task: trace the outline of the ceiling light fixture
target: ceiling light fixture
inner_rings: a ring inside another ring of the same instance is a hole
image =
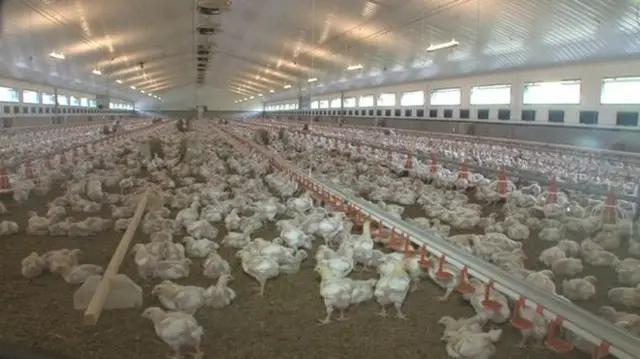
[[[308,81],[310,83],[318,81],[318,79],[314,77],[315,78],[309,78]]]
[[[288,85],[288,84],[284,86],[284,89],[288,89],[291,88],[291,85]],[[271,91],[273,91],[272,89]]]
[[[146,92],[144,90],[140,90],[140,92],[144,94]]]
[[[59,53],[55,51],[53,51],[48,55],[51,57],[56,59],[63,60],[65,59],[65,57],[63,53]]]
[[[92,74],[97,75],[102,75],[101,71],[97,69],[93,69],[92,72]]]
[[[131,89],[135,90],[137,88],[134,86],[130,86]]]
[[[264,95],[261,93],[257,95],[260,97],[261,97]]]
[[[363,68],[363,65],[361,64],[353,64],[355,65],[351,65],[347,67],[348,72],[349,71],[358,70]]]
[[[118,80],[120,79],[116,80],[116,83],[121,84],[123,83],[122,80]]]
[[[436,51],[450,48],[455,47],[459,45],[459,42],[454,39],[450,41],[438,44],[432,44],[428,47],[426,51],[428,52],[432,52]]]
[[[254,96],[250,96],[250,99],[254,99],[256,97]]]

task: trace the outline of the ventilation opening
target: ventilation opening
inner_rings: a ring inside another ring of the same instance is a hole
[[[207,36],[212,35],[218,32],[218,28],[216,27],[200,27],[199,26],[198,31],[201,35]]]
[[[208,57],[199,57],[201,56],[197,57],[197,61],[205,62],[208,61]]]
[[[220,15],[222,11],[221,10],[220,8],[200,6],[198,9],[199,13],[203,15]]]

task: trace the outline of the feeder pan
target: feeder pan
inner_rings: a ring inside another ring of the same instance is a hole
[[[456,290],[460,293],[463,294],[470,294],[475,293],[475,287],[474,287],[470,284],[466,282],[463,282],[458,286]]]
[[[486,308],[494,311],[498,311],[502,308],[502,304],[499,302],[494,300],[488,299],[481,301],[481,304]]]
[[[418,261],[420,268],[425,269],[429,269],[432,267],[432,263],[428,260],[426,259],[422,259]]]
[[[396,251],[401,252],[404,250],[404,243],[401,241],[397,241],[394,243],[389,243],[388,247]]]
[[[548,340],[546,344],[549,349],[558,354],[563,354],[568,352],[572,350],[573,349],[573,345],[566,341],[561,339],[553,338]]]
[[[440,270],[436,273],[436,277],[440,280],[451,280],[453,279],[453,275],[452,273]]]
[[[532,328],[533,328],[533,322],[522,317],[518,314],[516,317],[511,320],[512,325],[516,328],[522,330],[528,330]]]

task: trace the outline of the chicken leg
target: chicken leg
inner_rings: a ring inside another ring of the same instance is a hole
[[[397,312],[396,317],[403,320],[408,320],[408,317],[407,317],[403,314],[401,309],[402,303],[395,303],[394,305]]]
[[[200,344],[194,346],[195,352],[191,355],[193,359],[200,359],[203,357],[203,353],[200,348]]]
[[[326,309],[327,314],[325,318],[323,319],[319,319],[319,323],[322,325],[325,325],[330,323],[331,321],[331,316],[333,312],[333,308],[331,306],[327,306]]]
[[[345,309],[340,309],[340,315],[338,319],[336,320],[343,321],[350,319],[346,317],[345,317],[344,313]]]
[[[382,317],[386,317],[387,316],[387,312],[385,306],[381,306],[381,308],[380,312],[376,313],[378,315]]]
[[[183,359],[183,357],[181,354],[179,345],[178,347],[171,346],[174,350],[174,354],[172,355],[168,355],[167,358],[170,359]]]

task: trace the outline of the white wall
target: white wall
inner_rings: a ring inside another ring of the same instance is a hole
[[[12,88],[20,90],[20,96],[22,96],[22,90],[29,90],[41,92],[45,92],[50,94],[54,94],[54,87],[45,85],[38,84],[34,84],[18,80],[6,78],[0,78],[0,86]],[[77,97],[79,98],[83,97],[95,100],[96,96],[95,94],[84,93],[75,91],[67,90],[62,88],[58,88],[58,94]]]
[[[159,95],[164,100],[159,104],[150,101],[143,103],[141,108],[158,109],[172,111],[193,109],[196,105],[195,98],[197,95],[197,104],[207,106],[209,111],[227,111],[231,110],[246,111],[262,110],[262,103],[261,98],[256,97],[255,99],[236,104],[235,101],[240,97],[223,89],[208,86],[198,87],[191,85],[170,90]]]
[[[354,96],[358,98],[362,95],[368,95],[373,94],[376,101],[379,94],[392,92],[397,94],[396,106],[392,108],[401,108],[400,103],[401,93],[410,91],[421,90],[425,92],[425,105],[416,107],[402,107],[404,117],[404,108],[425,109],[425,117],[428,118],[428,109],[433,108],[440,109],[438,118],[442,119],[442,109],[449,108],[453,110],[453,120],[459,119],[459,109],[470,109],[470,119],[477,118],[476,113],[477,109],[490,109],[490,120],[497,120],[497,109],[511,109],[511,120],[519,120],[523,109],[536,109],[536,123],[546,122],[549,109],[565,111],[564,125],[572,125],[579,124],[579,112],[587,110],[599,111],[598,127],[616,126],[616,111],[640,111],[640,105],[601,105],[600,100],[602,79],[609,77],[640,77],[640,60],[583,64],[576,64],[560,67],[514,71],[468,77],[452,78],[390,86],[346,91],[343,94],[345,98]],[[528,82],[538,82],[568,80],[581,79],[581,100],[579,105],[522,105],[522,97],[524,84]],[[471,106],[469,103],[471,86],[511,84],[511,105],[487,105]],[[428,95],[433,89],[461,87],[461,104],[457,106],[430,106]],[[341,92],[312,96],[312,101],[330,99],[341,96]],[[268,102],[266,106],[290,103],[295,99],[291,100]]]

